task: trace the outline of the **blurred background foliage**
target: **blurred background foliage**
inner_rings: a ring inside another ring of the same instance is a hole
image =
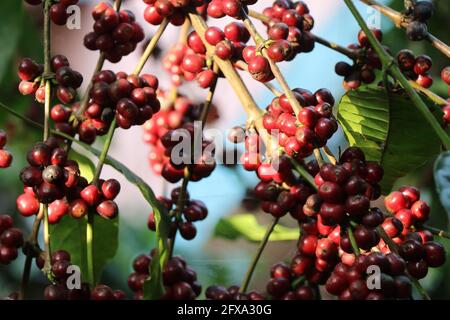
[[[17,111],[38,122],[42,122],[43,111],[41,106],[33,102],[31,98],[21,96],[17,91],[18,81],[16,67],[19,60],[26,56],[42,62],[41,17],[37,16],[32,17],[23,9],[22,0],[2,0],[0,4],[0,37],[2,44],[0,51],[0,102],[12,107]],[[243,239],[231,240],[212,239],[205,245],[207,249],[193,248],[183,251],[183,255],[191,266],[196,270],[204,287],[214,283],[228,285],[239,283],[242,277],[248,261],[256,246]],[[16,225],[24,230],[26,237],[29,233],[30,220],[18,216],[15,206],[15,200],[22,190],[22,186],[18,178],[18,173],[25,164],[25,155],[28,148],[35,142],[41,139],[41,132],[25,126],[21,121],[1,110],[0,115],[0,127],[8,132],[8,147],[14,155],[13,167],[0,172],[0,213],[13,215]],[[120,220],[120,247],[117,255],[107,268],[104,274],[103,281],[115,288],[125,290],[129,293],[126,280],[131,270],[131,258],[149,250],[154,243],[149,232],[136,232],[135,227],[125,219]],[[447,97],[447,87],[437,77],[442,67],[449,64],[449,60],[426,42],[411,42],[407,40],[404,30],[394,28],[392,23],[386,21],[382,26],[390,26],[384,32],[384,43],[388,44],[394,54],[403,48],[410,48],[417,54],[426,54],[433,58],[435,81],[433,88],[440,95]],[[431,225],[444,229],[448,229],[448,217],[441,205],[435,190],[433,175],[433,164],[435,159],[431,159],[427,164],[398,181],[395,185],[412,184],[419,186],[424,196],[432,204]],[[257,268],[253,283],[255,287],[263,289],[268,277],[268,269],[272,263],[278,260],[289,259],[295,251],[295,242],[274,242],[269,245],[263,259]],[[438,269],[431,269],[423,283],[433,298],[450,299],[450,262]],[[13,291],[18,290],[23,266],[23,256],[8,266],[0,266],[0,297],[4,297]],[[433,1],[436,7],[435,14],[429,24],[429,30],[444,42],[449,43],[449,1]],[[30,295],[35,298],[41,297],[47,279],[34,268],[30,286]],[[259,214],[245,195],[240,209],[234,209],[238,213],[254,212],[258,214],[258,220],[264,222],[266,217]],[[233,179],[251,187],[251,182],[245,181],[241,171],[235,168],[227,168],[229,174]],[[403,7],[403,0],[395,0],[390,3],[394,9],[401,11]],[[446,239],[441,240],[450,253],[450,241]],[[234,262],[239,260],[239,268]]]

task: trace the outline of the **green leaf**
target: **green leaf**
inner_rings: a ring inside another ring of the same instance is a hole
[[[80,154],[81,153],[75,152],[72,148],[69,154],[69,159],[76,160],[79,165],[81,175],[85,178],[90,182],[93,179],[95,170],[95,166],[90,159],[85,156]]]
[[[6,72],[9,70],[12,59],[18,45],[22,30],[23,13],[22,6],[22,1],[0,1],[0,39],[2,39],[0,54],[0,82],[1,82]]]
[[[221,218],[215,227],[214,236],[234,240],[241,237],[253,242],[260,242],[263,238],[266,232],[266,226],[260,225],[253,214],[239,214],[238,215],[234,215],[225,218]],[[279,241],[298,240],[300,235],[299,229],[288,228],[277,224],[268,241]]]
[[[169,251],[168,240],[170,228],[170,218],[166,208],[163,205],[156,197],[153,191],[148,184],[135,174],[123,164],[117,160],[109,156],[107,156],[104,163],[111,166],[124,175],[127,180],[138,187],[141,193],[147,201],[152,207],[155,216],[156,232],[157,245],[158,251],[152,261],[150,268],[150,277],[144,284],[144,299],[159,299],[164,293],[164,288],[162,278],[162,271],[169,255]],[[98,157],[101,153],[100,151],[76,140],[74,141],[85,149]]]
[[[50,226],[51,242],[52,250],[67,250],[71,255],[71,262],[80,267],[83,279],[87,281],[88,270],[87,267],[87,247],[86,240],[87,218],[78,220],[65,216],[58,224]],[[118,247],[118,232],[119,222],[118,218],[107,220],[95,214],[93,226],[94,231],[93,238],[94,264],[94,269],[95,279],[100,279],[105,266],[115,255]],[[91,181],[94,173],[95,168],[92,162],[86,157],[72,150],[69,155],[71,159],[75,160],[79,163],[82,176]],[[108,241],[103,240],[108,239]]]
[[[450,151],[447,151],[440,154],[440,156],[436,159],[434,167],[434,180],[436,185],[436,189],[439,196],[440,201],[442,205],[445,209],[450,219]]]
[[[88,281],[88,273],[87,264],[86,237],[87,219],[82,219],[78,220],[66,215],[58,224],[50,225],[51,243],[51,247],[53,251],[60,250],[65,250],[69,252],[71,256],[71,263],[80,267],[82,277],[84,281]],[[95,214],[94,219],[94,233],[93,237],[94,251],[94,271],[96,279],[100,279],[105,266],[115,256],[118,246],[118,230],[119,222],[118,218],[107,220]]]
[[[367,160],[380,162],[385,172],[381,186],[384,194],[388,193],[396,180],[411,171],[423,165],[428,160],[440,152],[440,143],[439,139],[432,129],[424,120],[421,115],[412,104],[408,97],[404,95],[391,93],[388,95],[384,89],[366,87],[354,91],[350,91],[343,96],[338,107],[338,120],[341,125],[350,145],[359,147],[365,152]]]

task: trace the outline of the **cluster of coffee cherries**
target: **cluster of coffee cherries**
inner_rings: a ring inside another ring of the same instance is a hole
[[[262,180],[256,186],[254,190],[254,195],[261,200],[261,207],[263,211],[277,217],[283,216],[289,212],[294,219],[299,219],[299,214],[302,215],[302,208],[307,198],[313,192],[308,185],[294,176],[292,172],[292,168],[289,160],[286,156],[282,156],[279,161],[279,167],[276,171],[270,163],[268,167],[264,162],[258,169],[258,177]]]
[[[318,298],[317,292],[315,291],[314,287],[308,284],[301,283],[297,284],[296,281],[296,274],[294,269],[283,263],[278,263],[273,265],[270,272],[271,278],[268,282],[266,288],[267,293],[271,296],[272,299],[283,300],[314,300]],[[293,266],[297,266],[294,263]]]
[[[216,162],[214,157],[215,153],[215,146],[213,141],[209,140],[202,136],[195,136],[196,132],[200,128],[195,129],[195,125],[189,122],[185,124],[180,128],[169,131],[161,138],[161,143],[165,149],[164,154],[166,157],[166,162],[162,169],[162,176],[168,181],[172,183],[180,181],[184,176],[185,168],[192,165],[192,173],[190,176],[190,181],[198,181],[209,176],[216,167]],[[187,147],[175,153],[174,149],[181,142]],[[197,146],[196,138],[201,142],[200,150],[191,150],[191,146]]]
[[[293,59],[296,54],[303,52],[309,52],[313,50],[315,45],[314,39],[310,31],[314,28],[314,20],[307,5],[302,1],[282,0],[284,1],[274,1],[271,7],[265,8],[262,13],[266,16],[270,18],[270,22],[266,23],[269,39],[275,41],[271,43],[269,41],[268,52],[269,56],[275,61],[289,61]]]
[[[420,55],[416,57],[412,51],[407,49],[403,49],[397,53],[397,61],[400,68],[407,78],[416,81],[416,83],[425,88],[429,88],[433,84],[433,80],[431,76],[428,72],[432,66],[432,60],[429,56],[425,55]]]
[[[178,94],[176,98],[170,98],[169,92],[159,91],[158,94],[162,102],[165,107],[152,118],[144,124],[144,141],[153,147],[149,155],[149,159],[150,165],[156,174],[160,174],[168,181],[172,183],[180,181],[184,175],[184,168],[191,162],[191,151],[190,147],[183,148],[180,154],[172,154],[173,146],[181,143],[186,146],[186,140],[193,144],[193,139],[200,139],[200,137],[195,137],[193,121],[198,119],[202,108],[202,104],[195,104],[189,99],[182,95]],[[194,150],[194,154],[200,158],[194,159],[192,169],[191,181],[197,181],[205,177],[209,176],[215,167],[214,151],[212,147],[211,142],[202,137],[201,150]],[[209,152],[203,152],[207,146]],[[199,128],[195,128],[196,132],[200,132]]]
[[[144,12],[144,19],[149,23],[153,25],[160,25],[166,17],[172,25],[176,26],[180,26],[184,23],[186,18],[186,14],[185,10],[189,8],[196,8],[197,12],[201,13],[204,12],[205,6],[205,0],[142,0],[147,6]]]
[[[208,3],[207,12],[208,16],[215,18],[221,18],[227,16],[237,19],[241,19],[242,17],[243,11],[247,5],[255,4],[258,0],[213,0]]]
[[[88,283],[81,283],[80,288],[68,289],[66,283],[68,278],[72,273],[68,269],[71,265],[71,256],[66,250],[58,250],[52,253],[51,264],[51,272],[53,276],[54,283],[45,287],[44,294],[45,300],[121,300],[125,299],[125,293],[120,290],[114,290],[105,285],[98,285],[91,290]],[[43,269],[45,264],[45,254],[43,251],[36,260],[36,263],[39,269]]]
[[[68,60],[64,55],[56,55],[51,60],[51,70],[54,74],[53,82],[56,84],[56,95],[59,101],[64,104],[70,104],[74,102],[77,96],[76,90],[80,87],[83,81],[83,77],[79,72],[72,69]],[[36,100],[40,103],[44,103],[45,99],[45,87],[42,80],[47,76],[53,76],[51,75],[45,75],[43,65],[36,62],[29,58],[25,58],[21,60],[18,69],[18,75],[21,80],[19,87],[20,92],[25,95],[35,94]]]
[[[22,247],[24,243],[23,235],[20,229],[13,227],[13,218],[8,215],[0,215],[0,264],[8,264],[12,261],[16,259],[18,255],[18,248]]]
[[[295,274],[295,270],[283,263],[278,263],[272,266],[270,273],[271,278],[266,285],[266,295],[254,290],[244,293],[239,292],[240,287],[235,285],[228,288],[218,285],[213,285],[207,288],[205,292],[206,298],[210,300],[248,300],[252,301],[272,299],[279,300],[313,300],[319,298],[315,287],[300,281],[297,283]]]
[[[387,217],[383,223],[383,227],[385,231],[393,241],[399,245],[399,254],[404,258],[407,263],[407,269],[411,276],[420,279],[426,276],[429,267],[440,267],[445,261],[445,250],[443,246],[437,242],[433,241],[433,235],[428,231],[424,229],[420,226],[429,219],[430,212],[430,208],[426,201],[420,200],[420,191],[416,188],[412,186],[403,186],[396,191],[392,192],[384,199],[386,209],[394,216]]]
[[[372,252],[366,255],[359,255],[351,266],[341,262],[336,265],[333,270],[325,285],[326,290],[331,294],[337,296],[341,300],[373,300],[396,299],[411,299],[412,289],[411,281],[406,275],[405,261],[398,255],[394,253],[385,254],[378,252]],[[374,282],[370,280],[370,274],[379,269],[380,273],[376,275],[379,279],[379,287]]]
[[[17,207],[20,213],[24,216],[36,215],[39,211],[39,203],[49,204],[49,223],[53,224],[58,222],[67,214],[76,219],[84,217],[92,206],[98,214],[107,219],[113,218],[118,214],[118,209],[114,199],[120,191],[120,185],[116,179],[100,180],[101,191],[81,176],[78,162],[69,159],[66,150],[60,147],[56,138],[50,138],[42,143],[37,143],[27,154],[28,166],[21,170],[20,178],[24,185],[24,193],[17,198]]]
[[[349,45],[348,48],[354,52],[357,56],[352,65],[343,61],[338,62],[335,66],[335,71],[337,75],[344,77],[343,86],[346,90],[357,89],[362,83],[367,84],[374,82],[376,77],[375,70],[377,69],[381,69],[381,62],[371,45],[366,34],[363,30],[360,30],[358,34],[358,43]],[[371,29],[371,31],[376,38],[380,41],[382,40],[382,31],[379,29]]]
[[[0,131],[0,168],[7,168],[11,165],[13,158],[11,152],[5,149],[4,148],[7,142],[7,136],[5,131],[1,130]]]
[[[128,75],[122,72],[115,73],[109,70],[105,70],[98,73],[94,78],[94,82],[93,87],[90,93],[90,99],[85,114],[88,122],[85,124],[92,127],[97,134],[104,134],[115,116],[118,125],[123,129],[127,129],[134,125],[141,125],[153,116],[160,108],[160,104],[156,94],[158,87],[158,80],[155,76],[148,74],[144,74],[140,76],[132,75]]]
[[[57,1],[53,1],[55,2],[50,6],[49,15],[52,22],[56,24],[61,26],[66,24],[69,17],[68,8],[69,7],[73,5],[75,5],[80,1],[78,0],[61,0]],[[25,2],[31,5],[41,5],[43,1],[44,0],[25,0]]]
[[[193,269],[189,267],[184,259],[178,256],[176,256],[169,259],[165,265],[162,273],[163,279],[163,283],[165,287],[165,293],[161,299],[166,300],[193,300],[200,295],[202,288],[201,284],[197,280],[197,274]],[[153,256],[157,252],[153,249],[150,255],[144,254],[137,256],[133,262],[133,271],[128,278],[128,286],[134,293],[134,299],[139,300],[143,299],[143,288],[144,282],[148,279],[150,272],[150,266]]]
[[[428,1],[414,1],[414,4],[410,7],[406,8],[406,18],[408,22],[406,29],[406,33],[409,39],[413,41],[417,41],[425,39],[428,35],[427,21],[430,19],[433,14],[434,10],[434,6],[432,2]]]
[[[136,21],[135,16],[131,11],[125,10],[115,11],[109,3],[102,2],[93,8],[92,15],[95,21],[93,28],[94,31],[87,34],[84,39],[84,46],[90,50],[99,50],[104,54],[106,59],[113,63],[119,62],[123,56],[127,56],[135,50],[138,43],[145,39],[144,31],[140,24]]]
[[[179,230],[181,236],[187,240],[191,240],[196,237],[197,232],[194,223],[205,219],[208,214],[208,210],[205,204],[199,200],[191,200],[188,192],[186,191],[182,200],[179,199],[181,187],[180,189],[179,187],[172,190],[171,194],[171,198],[159,197],[159,201],[171,212],[175,214],[172,215],[171,230],[171,236],[175,235],[176,230]],[[153,212],[149,214],[148,223],[149,230],[156,231],[155,218]],[[182,205],[181,215],[177,212],[178,208],[178,204]]]
[[[314,94],[305,89],[297,88],[292,91],[300,105],[303,107],[296,118],[291,104],[285,94],[279,97],[274,98],[268,107],[263,119],[263,125],[268,132],[273,134],[276,129],[278,132],[278,141],[286,153],[300,160],[312,154],[314,149],[324,146],[336,131],[338,126],[336,121],[332,115],[332,107],[334,104],[334,98],[328,89],[319,89]],[[299,127],[297,121],[301,123]]]

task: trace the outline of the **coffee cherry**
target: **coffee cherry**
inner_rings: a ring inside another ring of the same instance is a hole
[[[398,219],[394,217],[387,217],[382,224],[382,227],[387,234],[392,238],[399,236],[402,232],[403,230],[403,226],[402,222]]]
[[[13,158],[12,154],[7,150],[2,149],[1,151],[0,149],[0,168],[7,168],[11,165]]]
[[[342,187],[340,187],[337,183],[326,181],[319,187],[318,192],[319,196],[326,202],[333,203],[341,203],[345,198],[345,193]]]
[[[314,235],[305,235],[307,236],[302,236],[299,241],[299,251],[304,254],[309,256],[313,256],[315,253],[317,245],[318,238]]]
[[[428,33],[427,25],[426,24],[419,21],[416,21],[412,20],[414,21],[409,22],[406,28],[406,33],[409,39],[413,41],[419,41],[424,39],[427,37]]]
[[[84,200],[80,199],[76,199],[69,204],[69,207],[68,212],[71,217],[76,219],[80,219],[84,217],[88,212],[89,208],[87,203]]]
[[[45,300],[51,300],[49,301],[58,300],[66,300],[67,298],[67,294],[68,294],[67,290],[64,286],[58,285],[50,285],[45,288],[44,292],[44,296]]]
[[[349,292],[353,300],[363,300],[367,297],[369,293],[369,289],[368,289],[365,281],[363,280],[358,280],[351,282],[349,286]]]
[[[0,215],[0,234],[1,234],[5,231],[13,226],[13,219],[11,216],[7,215]]]
[[[441,73],[441,77],[444,82],[448,85],[450,85],[450,66],[448,66],[443,69],[442,69]]]
[[[114,200],[117,196],[119,193],[121,188],[120,184],[117,180],[113,179],[109,179],[104,182],[101,187],[103,196],[107,199],[110,200]]]
[[[369,39],[363,30],[360,30],[358,34],[358,41],[362,47],[369,47],[370,45]],[[382,33],[380,29],[371,29],[371,31],[376,38],[377,40],[381,42],[382,38]]]
[[[410,204],[408,200],[402,193],[398,191],[395,191],[391,193],[385,198],[384,203],[386,207],[389,212],[394,213],[403,209],[407,208]]]
[[[427,275],[428,271],[428,266],[427,262],[423,259],[419,260],[420,261],[407,262],[407,269],[410,275],[415,278],[417,279],[421,279],[425,277]]]
[[[38,213],[39,211],[39,201],[32,195],[24,193],[17,198],[16,203],[18,211],[24,216],[26,217],[34,215]]]
[[[412,240],[408,240],[401,244],[399,248],[399,255],[407,261],[419,261],[423,257],[425,253],[424,248],[419,242]]]
[[[117,205],[114,201],[110,200],[106,200],[106,201],[101,202],[96,208],[97,213],[102,216],[102,217],[107,219],[111,219],[115,218],[118,214],[118,209]]]
[[[189,222],[184,222],[180,224],[179,225],[179,230],[182,237],[187,240],[191,240],[194,238],[195,238],[197,231],[193,223]]]
[[[195,299],[195,293],[192,289],[191,285],[185,282],[177,282],[172,288],[172,296],[174,300],[190,300]]]
[[[66,24],[68,17],[67,8],[64,4],[60,3],[54,3],[50,8],[49,14],[52,21],[56,24],[61,26]]]
[[[415,221],[420,222],[424,222],[429,219],[430,212],[430,208],[426,202],[422,201],[415,201],[411,207],[411,212],[414,217]]]
[[[358,226],[357,226],[354,232],[354,236],[357,243],[358,247],[364,250],[368,250],[377,244],[379,240],[379,237],[377,237],[376,231],[372,230],[361,225],[360,225]]]
[[[1,244],[8,247],[18,248],[22,246],[24,242],[22,233],[20,229],[14,228],[9,228],[1,234],[0,239]]]
[[[434,9],[433,3],[426,1],[418,1],[414,4],[413,11],[413,15],[414,19],[420,21],[424,22],[430,18],[432,16]]]
[[[437,267],[441,266],[445,263],[446,257],[446,255],[444,247],[440,243],[433,241],[428,241],[430,242],[426,242],[423,246],[425,251],[425,259],[427,263],[430,267]]]
[[[105,285],[98,285],[92,290],[91,295],[91,299],[94,300],[100,301],[105,300],[114,300],[114,291],[109,287]]]
[[[266,289],[269,294],[274,297],[280,297],[287,293],[290,289],[290,283],[288,279],[280,277],[281,278],[274,278],[270,280],[269,281],[267,285]]]

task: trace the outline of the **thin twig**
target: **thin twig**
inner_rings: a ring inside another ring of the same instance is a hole
[[[389,18],[389,19],[393,21],[397,28],[401,28],[399,27],[407,28],[410,22],[405,20],[402,14],[382,4],[375,0],[359,0],[362,2],[370,6]],[[450,57],[450,47],[442,41],[430,33],[428,31],[428,35],[425,39],[430,42],[436,49],[440,51],[448,57]]]
[[[279,218],[274,218],[271,224],[269,224],[267,228],[264,236],[259,245],[259,247],[247,271],[239,291],[241,293],[245,293],[247,290],[253,274],[255,270],[261,256],[263,252],[276,225],[278,224]]]

